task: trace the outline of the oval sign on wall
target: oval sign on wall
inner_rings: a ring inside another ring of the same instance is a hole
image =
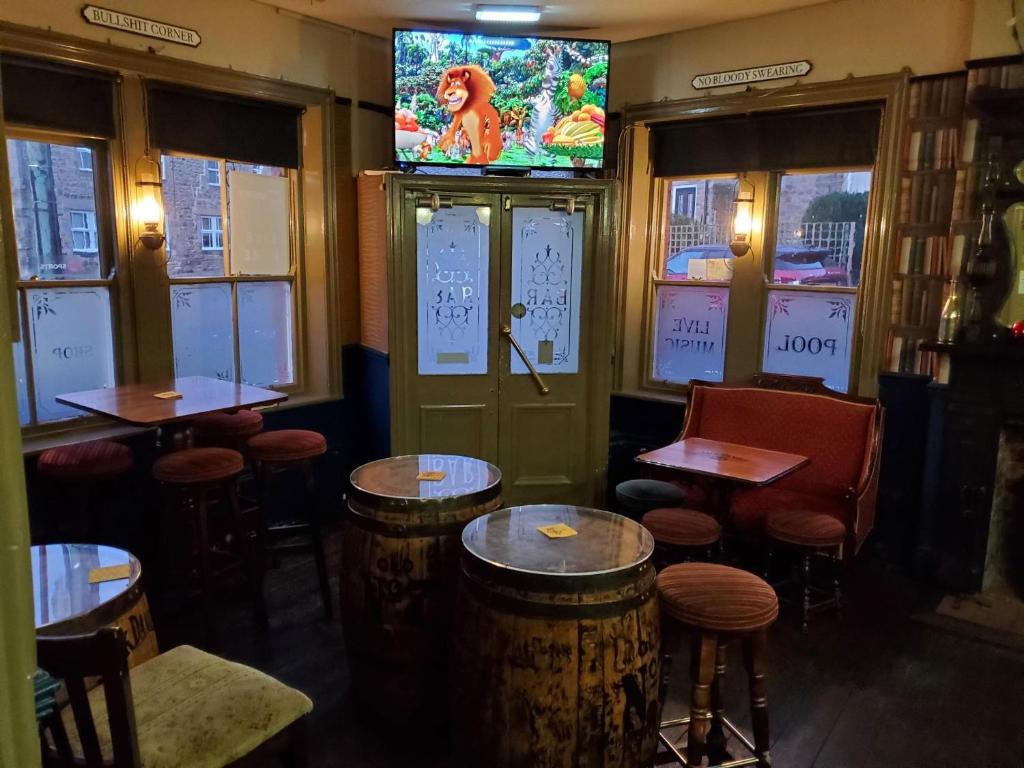
[[[198,47],[201,42],[201,35],[195,30],[92,5],[85,5],[82,9],[82,15],[87,23],[167,41],[192,47]]]
[[[721,72],[697,75],[692,81],[692,87],[697,90],[704,90],[713,88],[748,84],[772,80],[800,77],[807,75],[812,70],[812,63],[806,60],[796,61]]]

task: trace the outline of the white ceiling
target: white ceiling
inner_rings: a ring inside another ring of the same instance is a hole
[[[761,16],[784,10],[817,4],[823,0],[557,0],[548,4],[537,0],[506,0],[507,4],[542,4],[544,11],[540,25],[500,25],[499,30],[510,33],[537,32],[623,41],[734,20]],[[448,29],[478,28],[473,17],[476,3],[447,0],[260,0],[275,6],[382,37],[390,38],[392,28],[414,26]],[[487,4],[503,4],[495,0],[480,0]]]

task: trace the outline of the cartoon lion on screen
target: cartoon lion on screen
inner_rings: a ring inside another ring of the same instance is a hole
[[[438,102],[452,114],[451,124],[438,142],[437,147],[445,153],[454,143],[460,127],[468,138],[470,146],[469,164],[486,164],[497,160],[503,149],[500,131],[500,120],[497,110],[489,102],[496,89],[494,82],[480,66],[467,64],[450,68],[441,76],[436,95]]]

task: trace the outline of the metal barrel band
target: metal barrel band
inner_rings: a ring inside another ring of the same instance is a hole
[[[424,537],[443,535],[457,535],[466,524],[478,515],[472,511],[481,505],[467,506],[451,510],[447,512],[464,512],[465,520],[453,514],[447,515],[448,519],[419,522],[411,520],[406,523],[391,522],[378,519],[371,514],[377,512],[394,512],[394,510],[382,510],[367,506],[355,499],[350,499],[348,506],[348,517],[350,522],[366,530],[399,538]],[[478,514],[485,514],[500,507],[501,501],[500,495]],[[411,513],[421,511],[440,515],[446,512],[441,510],[420,510],[409,508],[404,510],[411,518]],[[364,507],[366,511],[361,511],[360,506]]]
[[[366,507],[383,511],[401,512],[420,511],[438,513],[463,510],[467,508],[486,505],[496,500],[500,501],[501,491],[501,480],[486,488],[462,495],[456,495],[436,498],[400,497],[377,493],[354,486],[350,495],[352,500]]]
[[[639,583],[649,581],[653,587],[656,575],[650,556],[627,567],[602,573],[588,574],[570,574],[526,572],[498,566],[472,553],[464,551],[462,559],[463,570],[476,579],[522,591],[543,593],[572,594],[583,592],[602,592],[628,588]]]

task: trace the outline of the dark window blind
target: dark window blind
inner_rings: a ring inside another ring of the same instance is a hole
[[[790,110],[724,118],[697,119],[653,124],[651,128],[651,150],[654,174],[663,177],[700,174],[874,165],[882,114],[882,105],[873,103],[814,110]]]
[[[45,60],[4,55],[0,61],[5,119],[10,124],[110,138],[115,136],[114,86],[116,75],[96,70],[53,63]]]
[[[184,152],[257,164],[296,168],[300,165],[299,119],[303,109],[294,106],[151,81],[146,86],[150,142],[159,149]]]

